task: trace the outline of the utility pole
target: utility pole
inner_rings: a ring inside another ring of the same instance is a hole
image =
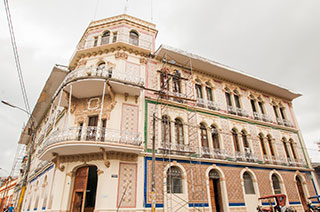
[[[2,103],[13,108],[19,109],[20,110],[28,114],[29,118],[31,121],[31,125],[28,131],[29,136],[31,133],[31,142],[29,147],[27,161],[27,165],[24,174],[21,189],[19,197],[17,206],[16,211],[19,212],[21,211],[22,202],[24,198],[26,188],[28,177],[29,172],[31,163],[31,156],[33,152],[34,146],[35,127],[35,120],[32,114],[27,111],[24,109],[15,105],[13,105],[5,101],[1,100]]]
[[[156,117],[154,112],[153,115],[153,129],[152,146],[152,182],[151,186],[152,192],[151,191],[152,202],[152,212],[155,212],[156,204],[155,183],[155,125]]]

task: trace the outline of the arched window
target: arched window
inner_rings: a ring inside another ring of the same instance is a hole
[[[177,118],[176,120],[175,118],[175,125],[176,139],[176,143],[179,144],[184,144],[184,137],[183,128],[183,124],[181,120]]]
[[[182,172],[180,168],[176,166],[173,166],[169,168],[167,172],[167,193],[183,193],[182,180]]]
[[[218,131],[215,126],[212,125],[211,128],[211,133],[213,145],[214,150],[215,149],[220,149],[219,137],[218,132]]]
[[[108,44],[109,42],[110,37],[110,33],[111,32],[107,31],[105,32],[104,32],[102,36],[101,45]]]
[[[213,98],[212,89],[209,83],[206,83],[206,90],[207,100],[209,101],[213,101]]]
[[[171,130],[170,121],[168,117],[166,116],[162,116],[162,142],[165,144],[171,143]]]
[[[231,96],[230,91],[226,89],[225,94],[226,98],[227,106],[231,107],[232,105]]]
[[[198,82],[196,82],[195,87],[196,93],[196,97],[199,99],[203,99],[202,88],[201,84]]]
[[[244,148],[248,148],[249,150],[249,145],[246,132],[245,132],[243,129],[241,133],[242,137],[243,143]]]
[[[254,186],[253,183],[251,175],[247,172],[246,171],[243,175],[243,179],[244,183],[245,194],[255,194]]]
[[[97,75],[100,75],[100,77],[105,69],[105,64],[106,66],[105,62],[101,62],[97,67],[97,70],[96,68]]]
[[[206,147],[207,148],[209,147],[208,142],[207,131],[206,126],[202,123],[200,123],[200,129],[201,143],[202,147]]]
[[[270,150],[272,156],[275,156],[274,147],[273,149],[272,139],[270,135],[268,135],[267,138]]]
[[[279,194],[283,193],[281,191],[280,182],[278,178],[275,174],[272,174],[272,183],[273,189],[275,194]]]
[[[263,155],[267,155],[264,142],[264,138],[262,134],[259,134],[259,139],[262,151]]]
[[[284,147],[285,153],[287,158],[290,159],[290,157],[288,149],[286,142],[286,139],[284,138],[283,137],[282,142]]]
[[[296,149],[294,147],[294,143],[292,139],[288,140],[290,141],[290,145],[294,159],[297,159]]]
[[[240,152],[240,148],[239,143],[237,132],[235,129],[232,129],[232,135],[234,146],[235,152]]]
[[[138,46],[139,44],[139,36],[137,32],[132,30],[131,32],[130,30],[129,38],[129,42],[130,44]]]
[[[235,105],[237,108],[241,108],[240,99],[239,94],[237,90],[234,90],[234,97]]]
[[[177,93],[181,93],[181,79],[180,81],[181,73],[177,70],[175,70],[172,80],[173,80],[173,92]]]

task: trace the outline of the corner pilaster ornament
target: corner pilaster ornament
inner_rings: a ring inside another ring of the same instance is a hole
[[[60,162],[60,157],[57,153],[53,153],[53,155],[55,158],[54,157],[53,161],[55,164],[56,168],[58,168],[62,173],[64,170],[65,168],[66,167],[60,164],[61,160]]]
[[[106,88],[108,92],[109,93],[111,98],[110,109],[112,110],[114,107],[116,103],[115,99],[115,95],[114,92],[113,92],[111,87],[108,81],[107,80],[106,87]]]
[[[115,59],[122,59],[127,60],[128,56],[129,55],[123,52],[117,52],[115,55]]]
[[[147,64],[147,59],[145,58],[140,58],[140,63],[143,64]]]
[[[105,168],[109,168],[110,167],[110,163],[107,159],[107,153],[104,148],[100,148],[102,151],[103,155],[104,165],[107,167]]]

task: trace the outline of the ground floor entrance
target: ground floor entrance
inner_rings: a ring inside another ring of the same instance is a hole
[[[73,212],[93,212],[95,207],[96,194],[97,184],[97,167],[95,166],[86,166],[77,169],[74,180],[73,197],[72,195],[71,210]]]

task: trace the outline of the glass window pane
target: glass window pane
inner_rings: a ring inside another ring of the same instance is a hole
[[[253,182],[251,177],[250,174],[249,175],[246,171],[243,175],[244,185],[245,190],[245,194],[255,194],[255,192]]]

